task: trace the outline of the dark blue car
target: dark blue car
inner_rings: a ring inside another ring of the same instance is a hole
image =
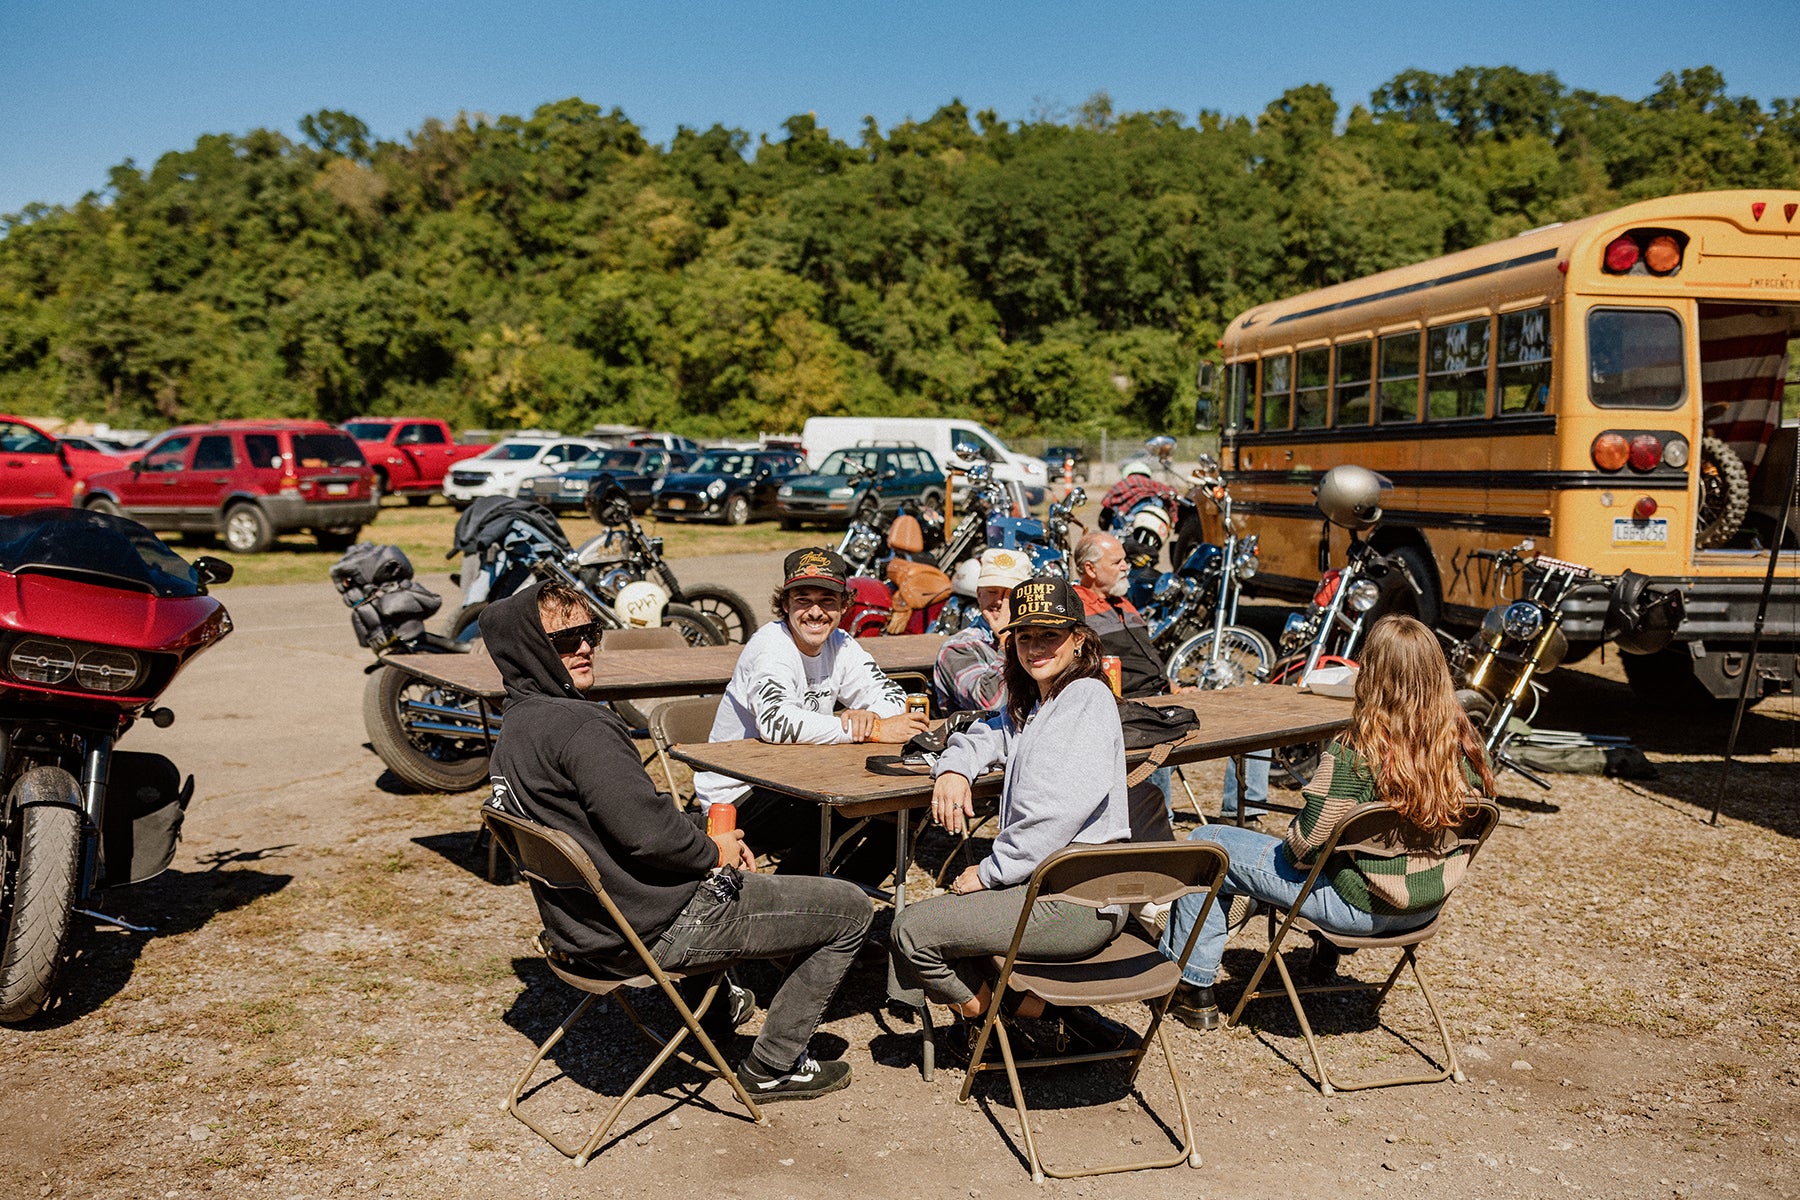
[[[534,501],[556,512],[582,511],[597,481],[615,484],[625,491],[635,514],[645,513],[651,505],[653,484],[670,470],[679,470],[688,465],[691,457],[682,452],[652,447],[601,450],[579,459],[559,474],[534,478],[521,485],[520,498]]]
[[[775,510],[777,488],[791,475],[806,468],[804,457],[794,450],[728,450],[706,450],[686,472],[668,474],[653,490],[655,512],[658,519],[686,519],[715,520],[739,526],[755,517],[767,515]]]

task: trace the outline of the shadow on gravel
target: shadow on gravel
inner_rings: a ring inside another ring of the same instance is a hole
[[[169,870],[152,880],[110,893],[89,904],[92,909],[138,925],[152,927],[152,933],[122,930],[78,916],[71,938],[72,954],[59,975],[58,1000],[24,1028],[56,1028],[71,1023],[94,1011],[125,987],[144,948],[154,939],[185,934],[203,927],[216,916],[240,908],[283,889],[293,876],[250,869],[242,865],[277,856],[289,846],[275,846],[256,850],[221,852],[210,857],[211,869],[200,871]]]
[[[412,838],[413,843],[440,856],[447,862],[485,881],[506,885],[517,881],[517,874],[509,857],[492,843],[491,839],[483,838],[479,828],[429,835]]]

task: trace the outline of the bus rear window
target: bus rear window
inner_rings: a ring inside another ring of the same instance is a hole
[[[1682,324],[1675,313],[1660,310],[1596,309],[1588,315],[1589,397],[1598,407],[1668,409],[1681,405],[1685,390]]]

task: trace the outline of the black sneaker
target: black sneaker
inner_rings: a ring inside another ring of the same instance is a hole
[[[1184,981],[1179,984],[1168,1009],[1168,1015],[1190,1028],[1201,1031],[1216,1029],[1222,1024],[1222,1016],[1217,1004],[1212,987],[1198,987]]]
[[[714,1041],[726,1037],[749,1022],[758,1011],[757,1000],[753,992],[726,976],[712,1006],[701,1019],[701,1026]],[[709,985],[709,976],[697,976],[681,982],[680,987],[684,998],[691,1007],[699,1003]]]
[[[851,1080],[850,1063],[840,1060],[820,1063],[809,1055],[803,1055],[798,1063],[788,1072],[772,1075],[764,1072],[753,1056],[746,1057],[737,1069],[738,1076],[750,1096],[760,1103],[812,1100],[847,1087]]]
[[[1327,939],[1315,934],[1311,954],[1305,969],[1305,975],[1308,982],[1320,984],[1331,983],[1337,976],[1343,951]]]

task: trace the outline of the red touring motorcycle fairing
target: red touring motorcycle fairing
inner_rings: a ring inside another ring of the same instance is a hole
[[[49,1003],[76,911],[124,926],[84,907],[96,891],[151,879],[170,864],[193,785],[162,755],[114,751],[114,744],[141,715],[166,728],[174,715],[154,703],[190,658],[231,631],[228,613],[205,589],[231,577],[230,564],[203,556],[190,565],[142,526],[121,516],[52,507],[0,520],[0,860],[0,1022],[20,1023]]]

